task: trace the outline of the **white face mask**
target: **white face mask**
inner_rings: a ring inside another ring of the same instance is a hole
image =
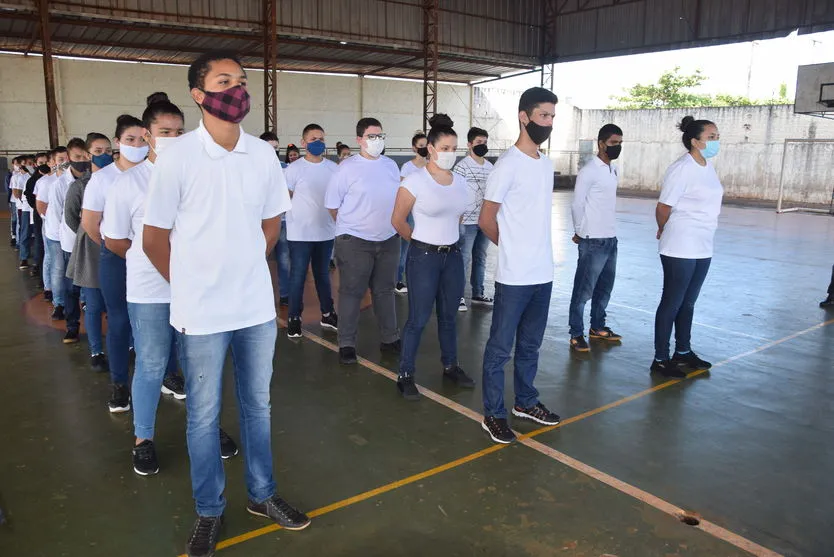
[[[451,170],[455,163],[457,156],[455,152],[437,152],[437,159],[434,161],[437,166],[444,170]]]
[[[372,157],[376,157],[380,156],[382,152],[385,148],[385,139],[376,139],[372,140],[368,139],[367,142],[366,153]]]
[[[157,156],[158,157],[164,149],[177,139],[177,137],[154,137],[154,145],[155,145],[153,149]]]
[[[133,163],[141,163],[146,157],[150,147],[146,144],[140,147],[136,147],[124,144],[120,144],[120,150],[119,148],[120,155],[130,162]]]

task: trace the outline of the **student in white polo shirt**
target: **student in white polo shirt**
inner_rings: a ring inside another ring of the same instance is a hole
[[[42,212],[44,220],[43,230],[45,254],[44,273],[48,274],[51,291],[51,301],[53,305],[53,312],[51,318],[56,321],[65,319],[63,283],[64,270],[60,242],[60,224],[62,220],[62,210],[63,200],[58,204],[59,198],[54,190],[64,187],[64,200],[70,182],[74,180],[69,169],[69,164],[67,148],[61,145],[53,150],[53,155],[51,180],[47,187],[43,187],[39,190],[37,198],[38,209]]]
[[[224,366],[228,350],[232,350],[246,473],[249,513],[270,518],[285,529],[296,530],[308,527],[310,519],[276,495],[271,444],[270,391],[277,330],[274,296],[266,257],[274,248],[280,229],[279,216],[291,208],[285,179],[274,151],[267,143],[243,132],[239,124],[251,108],[246,75],[235,52],[213,51],[200,56],[188,69],[191,98],[200,106],[203,118],[198,128],[174,141],[156,160],[145,203],[143,249],[151,262],[171,286],[170,323],[176,329],[182,369],[186,380],[187,436],[193,490],[198,518],[186,543],[189,557],[214,555],[225,506],[224,489],[225,479],[220,450],[219,425]]]
[[[712,364],[698,357],[691,348],[691,331],[694,314],[694,307],[710,266],[713,253],[714,239],[723,198],[723,187],[710,160],[718,154],[720,137],[717,126],[713,122],[686,116],[679,125],[682,135],[682,141],[687,151],[668,168],[664,177],[656,211],[658,229],[659,251],[664,275],[662,296],[655,317],[655,356],[650,369],[666,377],[683,378],[689,371],[709,369]],[[675,353],[669,357],[671,335],[673,327],[675,331]]]
[[[537,149],[551,135],[557,96],[551,91],[536,86],[525,91],[520,97],[518,116],[521,129],[517,142],[500,157],[489,177],[479,222],[480,229],[499,247],[492,326],[483,359],[483,393],[485,418],[482,427],[496,443],[511,443],[516,439],[507,422],[507,412],[504,402],[504,367],[513,356],[514,365],[515,403],[512,410],[513,415],[545,425],[557,424],[561,418],[538,401],[538,393],[533,384],[537,372],[539,351],[547,322],[553,277],[553,260],[551,230],[553,175],[552,161]]]
[[[401,345],[397,323],[394,293],[400,250],[400,239],[391,223],[391,216],[400,181],[399,170],[393,160],[381,154],[385,147],[385,136],[380,122],[374,118],[363,118],[358,121],[356,130],[360,153],[342,162],[328,187],[325,204],[337,222],[335,249],[337,264],[340,273],[339,304],[340,321],[338,339],[340,363],[353,365],[358,361],[355,350],[361,301],[370,286],[374,311],[379,327],[382,353],[399,353]]]
[[[46,166],[48,170],[47,174],[37,182],[35,190],[36,205],[35,209],[42,219],[41,232],[43,259],[41,275],[44,286],[44,300],[48,302],[53,302],[53,294],[51,284],[51,255],[47,247],[47,238],[45,233],[46,223],[46,216],[48,205],[49,192],[56,179],[54,165],[55,167],[55,150],[50,150],[47,154],[47,159]]]
[[[338,319],[334,307],[329,274],[329,267],[335,236],[335,222],[325,207],[325,196],[328,185],[337,168],[335,163],[323,157],[326,149],[324,129],[317,124],[308,124],[302,132],[302,146],[306,151],[305,156],[297,160],[284,171],[292,202],[292,208],[285,217],[291,262],[290,267],[290,292],[287,335],[291,338],[301,338],[301,316],[303,309],[303,294],[308,270],[311,266],[322,315],[319,325],[330,330],[338,330]]]
[[[34,158],[30,156],[25,156],[20,159],[18,168],[18,172],[12,179],[11,186],[17,207],[18,213],[18,227],[17,234],[19,250],[19,269],[24,270],[29,268],[29,260],[32,243],[31,238],[33,221],[32,214],[33,209],[29,204],[23,194],[28,180],[35,171],[34,166]]]
[[[578,259],[569,311],[570,347],[578,352],[586,352],[590,350],[584,335],[583,313],[588,300],[592,300],[589,338],[616,342],[623,338],[606,326],[606,310],[614,284],[617,257],[616,218],[616,196],[618,184],[618,169],[611,162],[620,156],[623,137],[622,130],[614,124],[606,124],[598,132],[598,155],[584,165],[577,176],[573,201],[571,207],[574,230],[572,241],[578,245]]]

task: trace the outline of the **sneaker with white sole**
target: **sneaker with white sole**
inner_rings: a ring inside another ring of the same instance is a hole
[[[486,296],[472,296],[471,301],[472,305],[478,305],[492,307],[494,304],[494,300]]]
[[[322,315],[320,322],[321,328],[329,329],[334,331],[338,331],[338,317],[334,310],[329,313]]]
[[[512,414],[517,417],[530,420],[543,425],[555,425],[560,423],[560,417],[546,408],[543,404],[538,403],[534,406],[529,408],[522,408],[518,406],[514,406],[512,410]]]
[[[288,338],[301,338],[302,336],[301,320],[300,317],[289,317],[287,325],[287,334]]]
[[[461,297],[458,308],[459,313],[460,312],[464,312],[468,311],[468,308],[466,304],[465,298]]]
[[[111,413],[122,413],[127,412],[131,409],[130,396],[130,392],[128,386],[123,384],[113,384],[111,387],[111,396],[108,402],[108,408]]]
[[[395,293],[403,295],[408,293],[408,289],[405,283],[401,282],[397,282],[394,289]]]
[[[490,437],[495,443],[508,444],[512,443],[516,441],[516,436],[510,428],[505,418],[499,418],[491,416],[487,416],[482,423],[482,429],[488,433]]]
[[[161,388],[161,394],[170,395],[178,400],[182,400],[186,399],[185,386],[184,378],[181,375],[178,374],[174,375],[165,375]]]

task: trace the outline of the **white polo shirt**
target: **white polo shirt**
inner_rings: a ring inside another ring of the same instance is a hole
[[[108,193],[115,181],[123,172],[114,162],[93,173],[85,189],[82,205],[82,209],[99,212],[103,213],[100,225],[103,229],[105,216],[104,215]]]
[[[265,323],[276,318],[272,282],[266,259],[266,241],[262,228],[262,220],[273,218],[290,209],[290,200],[284,175],[274,151],[269,144],[241,131],[238,142],[231,153],[216,143],[201,122],[197,129],[182,136],[165,149],[154,166],[145,203],[144,224],[171,230],[170,282],[171,286],[171,325],[183,334],[203,335],[237,330]]]
[[[69,169],[59,176],[55,176],[49,188],[48,197],[45,201],[48,203],[47,212],[44,220],[43,233],[49,240],[56,241],[61,241],[61,225],[64,221],[63,210],[67,192],[70,184],[74,179]]]
[[[105,209],[106,222],[101,229],[103,235],[114,240],[129,239],[132,243],[126,254],[126,297],[128,302],[141,304],[160,303],[170,303],[170,286],[149,260],[143,249],[143,224],[146,197],[154,164],[146,160],[116,177],[107,194]]]
[[[706,167],[699,164],[687,153],[670,165],[663,179],[659,202],[672,207],[671,213],[659,240],[659,254],[671,257],[690,259],[712,258],[715,232],[717,228],[723,197],[723,187],[710,161],[706,160]]]
[[[512,145],[497,161],[487,181],[486,200],[501,204],[497,217],[499,232],[499,249],[496,282],[508,285],[534,285],[553,282],[553,261],[551,231],[552,196],[553,184],[553,167],[551,161],[542,153],[538,151],[538,159],[528,156]]]
[[[453,171],[465,178],[469,190],[470,200],[469,206],[463,216],[462,224],[470,225],[474,225],[478,224],[480,214],[486,189],[486,185],[487,179],[493,168],[493,164],[489,161],[485,159],[483,164],[479,164],[471,155],[467,155],[454,166]]]
[[[336,235],[348,234],[369,241],[385,241],[397,233],[390,223],[397,191],[400,183],[399,169],[392,159],[382,156],[374,160],[365,158],[359,153],[342,162],[331,180],[326,193],[325,202],[326,209],[338,209],[336,228]]]
[[[469,202],[469,195],[465,179],[458,174],[452,173],[453,181],[451,185],[442,185],[436,182],[424,167],[412,173],[404,179],[400,187],[405,189],[416,198],[411,212],[414,220],[413,239],[425,243],[442,246],[455,244],[459,240],[460,218],[467,209]]]
[[[617,167],[605,163],[596,156],[581,168],[577,176],[571,210],[574,226],[575,234],[582,238],[612,238],[616,236],[616,195],[619,177]]]
[[[290,165],[284,171],[289,191],[293,192],[291,210],[286,213],[287,239],[291,241],[307,241],[316,242],[334,239],[336,226],[324,203],[328,185],[339,166],[326,158],[317,163],[310,162],[304,158],[300,158]]]
[[[414,164],[413,159],[405,162],[402,166],[400,170],[400,177],[405,178],[415,172],[422,170]],[[425,168],[425,164],[424,166],[421,168]]]

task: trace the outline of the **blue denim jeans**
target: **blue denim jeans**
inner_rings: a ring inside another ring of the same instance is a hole
[[[515,404],[523,408],[529,408],[538,404],[538,393],[533,384],[537,372],[539,351],[546,326],[553,282],[535,285],[507,285],[496,282],[494,303],[491,327],[483,358],[483,386],[484,414],[488,417],[507,418],[507,412],[504,401],[504,367],[510,359],[515,339],[514,372]]]
[[[665,360],[669,358],[671,333],[674,325],[675,332],[676,352],[685,353],[691,350],[691,331],[694,314],[694,307],[711,263],[711,258],[697,259],[684,259],[660,255],[664,275],[662,296],[655,316],[655,360]]]
[[[49,240],[43,234],[42,239],[44,254],[43,268],[41,274],[44,285],[44,291],[53,291],[52,284],[52,253],[49,248],[48,245]]]
[[[18,234],[19,256],[20,261],[29,259],[30,255],[31,238],[30,213],[23,211],[18,220]]]
[[[334,244],[334,240],[316,242],[288,241],[291,262],[290,273],[289,317],[300,317],[303,310],[303,295],[307,274],[308,267],[312,266],[313,275],[322,314],[333,312],[334,308],[329,272],[329,264]]]
[[[291,262],[288,242],[286,234],[286,221],[282,221],[279,239],[276,245],[275,251],[277,263],[277,267],[279,287],[279,297],[286,298],[290,296],[290,282]]]
[[[78,331],[80,327],[80,304],[79,300],[80,294],[80,288],[72,283],[72,279],[68,277],[64,274],[62,279],[63,285],[63,292],[66,323],[66,331]],[[62,251],[62,270],[66,269],[71,256],[70,252]]]
[[[402,238],[401,237],[400,248],[400,256],[397,274],[397,282],[405,283],[406,264],[409,242]],[[413,217],[410,212],[406,220],[413,230],[414,224]]]
[[[81,292],[86,303],[86,308],[84,314],[85,324],[90,352],[92,356],[103,353],[102,330],[102,317],[105,310],[104,300],[100,289],[96,288],[82,287]]]
[[[18,220],[17,216],[18,212],[16,206],[11,200],[9,203],[9,211],[11,216],[10,223],[10,231],[11,237],[15,239],[18,246],[17,242],[18,234]]]
[[[187,335],[177,332],[180,361],[186,383],[187,429],[187,441],[191,467],[192,488],[198,516],[221,516],[226,504],[224,496],[225,475],[221,459],[219,439],[219,419],[221,410],[223,369],[227,351],[231,348],[240,421],[240,432],[245,463],[248,498],[260,504],[276,492],[272,469],[270,402],[270,386],[277,333],[276,321],[272,320],[262,324],[238,330],[206,335]]]
[[[584,334],[584,311],[587,301],[591,299],[591,328],[596,330],[606,327],[606,310],[614,284],[615,278],[618,242],[616,237],[596,239],[592,238],[581,238],[578,247],[578,259],[569,311],[570,337],[576,337]]]
[[[155,421],[162,383],[165,375],[177,374],[177,359],[175,330],[170,326],[170,303],[128,303],[128,311],[135,344],[136,359],[131,391],[133,403],[134,421],[134,434],[139,439],[154,439]]]
[[[447,253],[435,252],[422,249],[413,243],[409,247],[406,266],[409,279],[409,289],[408,296],[409,314],[403,330],[401,355],[399,372],[401,376],[414,375],[416,357],[423,331],[432,313],[432,307],[436,308],[438,327],[438,334],[441,351],[441,361],[444,367],[457,364],[457,350],[456,321],[459,301],[463,293],[462,255],[458,247]]]
[[[466,275],[471,266],[469,273],[469,281],[472,290],[470,294],[474,297],[484,297],[484,286],[487,251],[490,241],[488,237],[481,231],[477,224],[460,224],[460,244],[463,256],[464,283],[466,280]]]
[[[106,338],[111,380],[115,384],[127,385],[129,381],[129,349],[131,342],[131,335],[126,296],[126,261],[102,245],[101,250],[99,271],[100,287],[107,311],[108,331]]]
[[[65,306],[64,291],[64,278],[66,270],[63,255],[63,251],[59,241],[47,239],[45,241],[50,260],[50,281],[52,288],[54,306]]]

